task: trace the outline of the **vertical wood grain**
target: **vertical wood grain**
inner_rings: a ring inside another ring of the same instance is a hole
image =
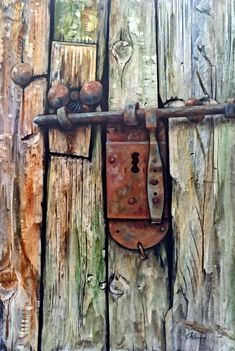
[[[1,4],[0,15],[1,20],[0,41],[0,187],[1,191],[0,206],[0,237],[1,243],[0,266],[0,325],[0,349],[5,350],[37,350],[38,338],[38,320],[40,273],[40,237],[42,217],[43,169],[43,139],[40,131],[32,126],[32,119],[34,114],[43,113],[45,105],[45,95],[47,86],[45,78],[37,78],[23,90],[11,81],[10,72],[14,64],[24,61],[29,62],[33,69],[34,75],[47,73],[49,17],[48,1],[38,2],[37,8],[33,2],[5,1]],[[45,53],[44,59],[36,58],[38,50]],[[38,33],[37,37],[31,35],[34,31]],[[40,28],[40,34],[36,28]]]
[[[190,123],[185,119],[180,119],[170,122],[169,138],[170,146],[170,170],[173,180],[173,199],[172,204],[173,226],[175,238],[175,263],[176,275],[174,283],[173,307],[167,317],[167,350],[207,350],[222,351],[235,349],[234,320],[234,267],[235,253],[234,230],[235,226],[234,207],[234,147],[235,125],[233,120],[226,120],[221,116],[207,117],[201,124]],[[234,1],[223,0],[219,2],[208,0],[178,1],[158,1],[159,60],[160,92],[163,102],[176,96],[181,99],[206,97],[221,102],[234,95],[235,75],[235,55],[234,46],[235,24],[234,20],[235,10]]]
[[[104,254],[105,256],[102,190],[101,185],[101,145],[97,136],[92,155],[92,162],[75,158],[52,156],[50,164],[48,186],[48,204],[46,250],[46,260],[44,280],[44,318],[43,333],[42,337],[43,343],[42,350],[64,349],[69,350],[103,350],[105,343],[105,276]]]
[[[82,127],[71,133],[67,133],[59,131],[51,131],[49,137],[51,157],[48,175],[48,202],[44,288],[42,350],[104,350],[106,346],[106,317],[105,294],[106,283],[105,268],[105,242],[103,212],[102,168],[102,152],[100,132],[99,127],[93,128],[91,145],[91,128]],[[61,20],[61,27],[63,31],[63,40],[70,42],[62,43],[57,41],[52,43],[51,68],[51,82],[55,83],[62,82],[71,87],[80,87],[84,81],[96,79],[96,62],[97,50],[96,46],[88,43],[82,43],[87,37],[83,40],[80,35],[83,30],[86,36],[93,35],[93,1],[84,8],[84,2],[75,3],[56,1],[55,26],[58,24],[58,15]],[[67,36],[64,24],[73,14],[73,5],[79,9],[81,15],[85,18],[83,22],[78,19],[78,26],[83,25],[80,33],[76,38]],[[61,36],[57,37],[57,27],[55,27],[55,38],[62,40]],[[95,15],[98,18],[97,11]]]
[[[167,312],[169,305],[168,276],[168,262],[164,242],[148,252],[149,258],[145,261],[141,260],[138,254],[122,248],[110,238],[109,243],[109,302],[110,324],[110,349],[115,350],[165,350],[165,336],[164,317]],[[141,106],[156,106],[158,102],[157,70],[155,2],[151,0],[145,1],[132,1],[116,0],[111,2],[109,41],[109,109],[122,109],[126,99],[139,101]]]
[[[52,85],[60,83],[67,85],[70,88],[78,88],[82,86],[85,81],[95,80],[96,68],[96,45],[83,45],[54,42],[52,43],[51,62],[51,76],[50,78]],[[91,127],[83,126],[69,132],[62,131],[58,129],[51,129],[49,132],[49,144],[50,152],[58,153],[68,155],[87,157],[89,156],[91,137]]]

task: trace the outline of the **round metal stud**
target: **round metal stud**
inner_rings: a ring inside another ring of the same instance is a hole
[[[59,85],[53,86],[49,89],[47,97],[50,104],[55,108],[59,108],[68,104],[70,99],[70,92],[68,88],[64,85],[60,84]]]
[[[26,86],[31,80],[33,75],[33,71],[31,66],[25,63],[20,63],[18,64],[14,65],[11,71],[11,77],[14,82],[22,87]]]
[[[103,88],[101,83],[97,81],[92,81],[88,82],[85,82],[81,89],[80,94],[80,99],[81,103],[89,106],[96,105],[100,103],[102,99],[103,93]]]

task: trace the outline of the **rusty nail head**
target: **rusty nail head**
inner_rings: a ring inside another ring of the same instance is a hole
[[[80,99],[83,105],[84,104],[89,106],[93,105],[96,105],[101,102],[103,94],[103,88],[101,83],[97,81],[91,81],[89,82],[85,82],[82,87],[80,91]]]
[[[165,227],[163,225],[160,229],[161,232],[164,232],[165,231]]]
[[[128,203],[131,204],[131,205],[136,203],[136,199],[133,197],[132,197],[128,199]]]
[[[64,85],[60,84],[58,85],[52,86],[49,90],[47,95],[49,103],[55,108],[59,108],[68,104],[70,99],[70,94],[69,89]]]
[[[13,66],[13,67],[11,71],[11,77],[14,82],[18,85],[19,85],[23,87],[28,84],[31,80],[33,75],[33,72],[32,67],[28,64],[24,63],[20,63]]]
[[[152,202],[155,204],[159,204],[160,202],[160,198],[158,196],[154,196],[152,199]]]
[[[112,163],[116,162],[115,161],[115,156],[110,156],[109,158],[109,162]]]
[[[156,179],[151,179],[150,183],[153,185],[157,185],[158,184],[158,180]]]

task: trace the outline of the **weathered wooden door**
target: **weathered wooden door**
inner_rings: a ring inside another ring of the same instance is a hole
[[[61,82],[71,89],[80,87],[85,81],[99,79],[105,88],[102,109],[122,109],[126,99],[139,101],[141,106],[161,106],[170,100],[207,97],[210,101],[223,102],[235,93],[235,0],[229,0],[38,0],[1,0],[0,79],[1,88],[0,145],[0,350],[67,351],[84,350],[235,351],[235,168],[235,123],[220,116],[208,117],[198,124],[183,118],[169,122],[169,163],[172,180],[169,184],[172,194],[172,229],[164,241],[148,251],[148,260],[142,261],[137,254],[119,246],[109,236],[106,229],[104,159],[105,127],[82,127],[68,133],[57,130],[41,130],[32,123],[32,117],[40,113],[52,112],[46,97],[49,86]],[[12,67],[19,62],[29,63],[33,70],[33,79],[24,89],[14,84],[10,77]]]

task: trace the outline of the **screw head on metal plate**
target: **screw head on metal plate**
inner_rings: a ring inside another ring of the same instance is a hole
[[[33,71],[32,67],[28,64],[24,63],[20,63],[13,66],[13,67],[11,71],[11,77],[14,82],[22,87],[26,86],[31,80],[33,75]]]
[[[90,82],[85,82],[82,87],[80,93],[80,99],[81,103],[89,106],[94,105],[96,105],[100,103],[102,99],[103,93],[103,88],[101,83],[97,81],[88,81]]]

